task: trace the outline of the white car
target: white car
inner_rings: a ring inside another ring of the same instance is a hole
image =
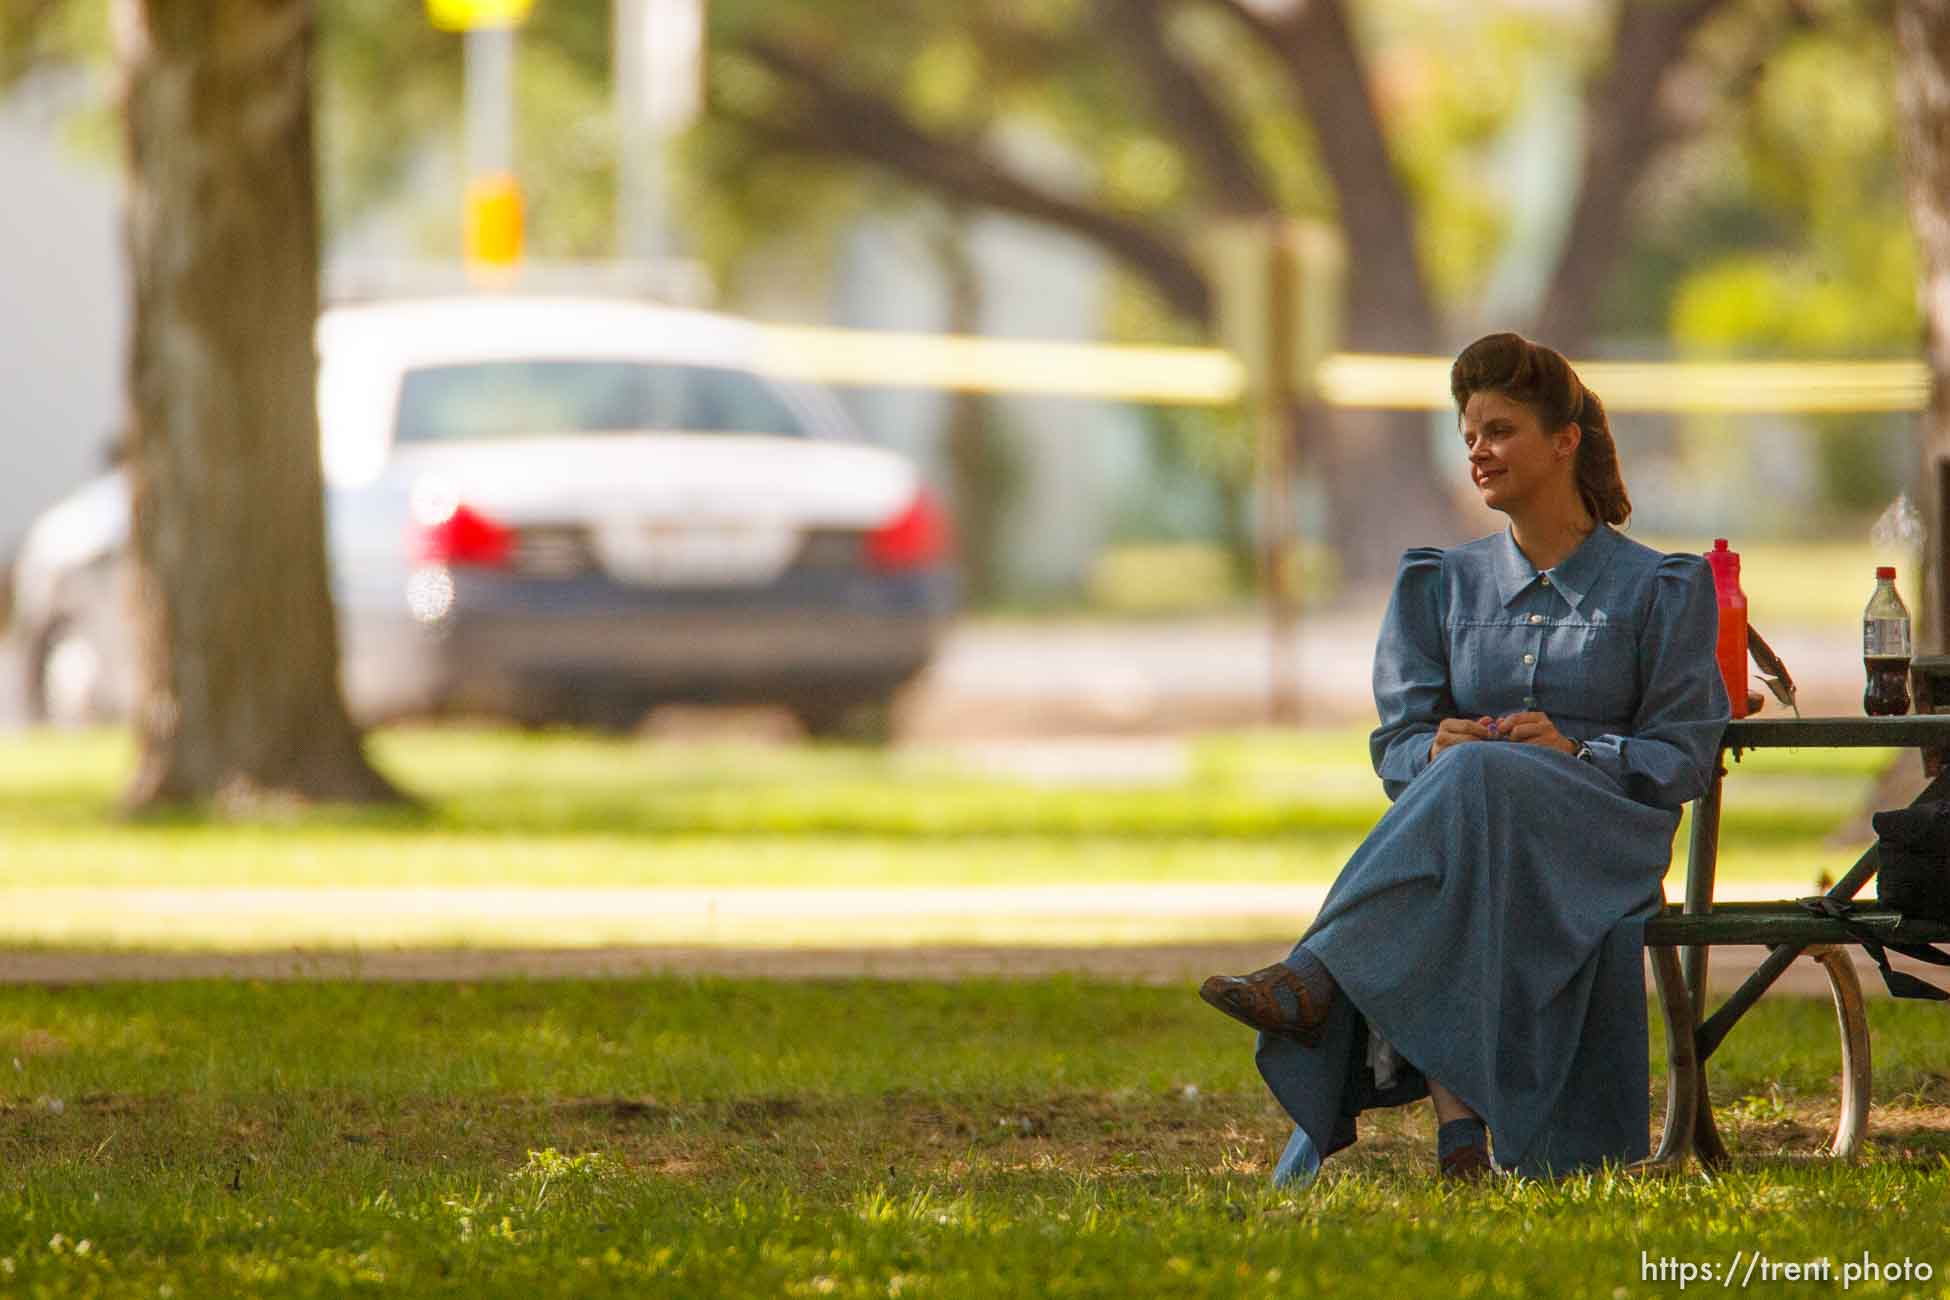
[[[661,702],[766,702],[789,706],[815,735],[881,730],[892,695],[927,664],[957,596],[947,521],[910,460],[865,443],[829,393],[764,374],[751,327],[722,316],[605,300],[471,296],[335,308],[321,317],[319,400],[332,584],[341,629],[343,689],[361,720],[462,713],[624,727]],[[130,643],[120,590],[128,531],[127,485],[110,474],[49,509],[25,536],[14,567],[14,629],[23,642],[29,716],[69,725],[123,717],[132,699]]]

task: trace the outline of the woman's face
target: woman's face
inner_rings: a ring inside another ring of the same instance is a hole
[[[1540,492],[1558,491],[1557,484],[1572,487],[1575,449],[1580,435],[1575,422],[1554,433],[1545,432],[1535,411],[1526,404],[1494,391],[1478,391],[1470,396],[1461,414],[1461,429],[1473,480],[1486,507],[1507,512],[1537,499]]]

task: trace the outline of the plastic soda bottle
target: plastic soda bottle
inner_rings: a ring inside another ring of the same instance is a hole
[[[1706,555],[1714,579],[1719,615],[1716,655],[1729,699],[1732,718],[1743,718],[1747,712],[1747,663],[1748,657],[1747,602],[1739,583],[1740,556],[1729,549],[1727,538],[1714,540],[1713,550]]]
[[[1876,570],[1877,586],[1865,609],[1863,621],[1863,656],[1867,681],[1864,697],[1864,712],[1872,716],[1899,716],[1909,712],[1908,672],[1912,656],[1911,627],[1908,611],[1895,587],[1895,568],[1883,565]]]

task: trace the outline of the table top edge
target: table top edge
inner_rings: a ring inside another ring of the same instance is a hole
[[[1747,718],[1729,721],[1721,741],[1721,748],[1738,749],[1803,746],[1845,748],[1897,748],[1937,745],[1950,746],[1950,713],[1888,717]]]

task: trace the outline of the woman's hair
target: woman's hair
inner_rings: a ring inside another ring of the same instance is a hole
[[[1451,369],[1451,391],[1460,413],[1473,393],[1491,391],[1525,404],[1536,414],[1547,433],[1575,422],[1582,432],[1574,463],[1575,481],[1584,504],[1596,520],[1615,525],[1623,524],[1630,515],[1631,505],[1619,469],[1616,447],[1601,400],[1584,385],[1565,358],[1553,349],[1508,332],[1485,336],[1465,347]]]

